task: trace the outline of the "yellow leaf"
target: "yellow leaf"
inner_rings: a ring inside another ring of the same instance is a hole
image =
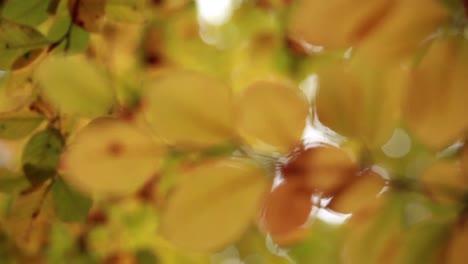
[[[370,61],[380,64],[386,65],[400,62],[402,60],[414,55],[418,48],[420,48],[422,42],[435,32],[442,24],[446,22],[448,15],[447,11],[440,1],[436,0],[404,0],[386,1],[391,3],[386,13],[374,15],[381,15],[374,30],[370,30],[369,34],[357,45],[356,56],[361,56]],[[365,2],[374,2],[370,0]]]
[[[239,239],[251,224],[259,209],[260,203],[268,185],[268,181],[262,169],[245,160],[231,159],[222,159],[205,163],[184,173],[181,183],[169,199],[166,209],[163,213],[161,225],[162,234],[175,244],[184,248],[199,251],[206,251],[211,252],[219,250]]]
[[[248,87],[241,95],[237,103],[237,122],[240,133],[249,144],[262,151],[270,151],[287,152],[291,150],[300,143],[302,133],[305,127],[306,119],[309,113],[308,108],[308,103],[305,97],[300,91],[286,85],[271,82],[259,81]]]
[[[39,254],[40,251],[46,243],[51,225],[54,219],[53,203],[51,194],[47,189],[46,184],[38,189],[27,193],[20,193],[12,202],[9,212],[4,220],[2,224],[4,229],[18,247],[27,254]]]
[[[93,121],[79,132],[69,146],[64,156],[64,178],[82,191],[94,194],[128,194],[135,191],[139,188],[154,175],[158,172],[164,151],[161,146],[153,142],[150,138],[123,121],[110,118],[101,118]]]
[[[108,113],[112,108],[114,101],[113,93],[109,83],[104,74],[94,65],[83,57],[77,56],[72,57],[51,58],[43,63],[37,70],[37,77],[42,86],[43,93],[48,100],[61,111],[66,114],[88,117],[94,117]]]
[[[361,0],[357,1],[339,0],[330,0],[326,1],[316,0],[300,0],[293,10],[289,27],[289,33],[294,39],[306,41],[313,45],[334,49],[340,48],[344,49],[354,45],[363,37],[362,34],[376,26],[377,22],[388,10],[391,4],[392,0]]]
[[[466,116],[466,102],[468,102],[468,74],[468,50],[467,41],[452,37],[445,37],[434,41],[420,63],[410,70],[406,89],[407,91],[406,98],[404,104],[404,112],[407,124],[416,137],[427,146],[433,149],[440,149],[451,144],[459,138],[463,137],[468,128],[468,119]]]
[[[345,136],[357,138],[370,148],[381,147],[392,135],[400,115],[401,94],[398,85],[402,76],[399,69],[384,71],[372,69],[358,61],[353,63],[341,62],[336,62],[324,65],[318,70],[319,82],[319,88],[316,99],[316,109],[319,120],[325,125]]]
[[[185,71],[171,71],[160,77],[153,80],[149,85],[147,100],[147,108],[146,116],[151,126],[157,134],[170,144],[185,147],[206,147],[216,145],[232,138],[234,134],[233,124],[233,109],[231,99],[231,91],[223,82],[205,75],[193,72]]]
[[[289,32],[292,38],[299,41],[305,41],[313,45],[334,49],[345,49],[351,47],[357,47],[358,56],[363,56],[368,60],[382,64],[401,60],[414,53],[420,44],[424,40],[440,26],[444,23],[447,17],[447,13],[443,6],[435,0],[361,0],[357,1],[337,0],[322,1],[318,0],[300,0],[293,10],[289,27]],[[423,11],[418,7],[424,6]]]

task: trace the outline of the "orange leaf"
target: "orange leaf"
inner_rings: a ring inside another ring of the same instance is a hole
[[[262,223],[265,228],[269,233],[275,242],[283,245],[295,242],[303,238],[307,230],[306,224],[313,206],[311,198],[312,192],[303,186],[302,182],[295,180],[287,180],[287,181],[276,187],[268,196],[264,205]]]

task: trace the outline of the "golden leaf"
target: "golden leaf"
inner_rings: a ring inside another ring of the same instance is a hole
[[[319,80],[319,87],[316,100],[316,109],[319,121],[342,135],[359,139],[368,147],[372,148],[381,147],[392,135],[400,116],[401,93],[398,84],[402,79],[402,75],[399,69],[384,71],[369,68],[368,65],[363,65],[359,62],[350,63],[342,62],[334,62],[320,68],[318,72]]]
[[[331,209],[337,212],[344,213],[353,213],[365,210],[372,210],[372,208],[377,208],[383,200],[383,198],[379,197],[385,186],[385,180],[378,174],[370,170],[367,170],[359,176],[351,184],[335,195],[328,206]]]
[[[149,85],[146,117],[150,124],[157,134],[170,144],[188,147],[206,147],[216,145],[232,138],[234,134],[233,123],[233,108],[231,100],[231,91],[223,82],[205,75],[193,72],[185,71],[174,71],[153,80]]]
[[[305,127],[306,119],[308,115],[308,103],[305,97],[300,91],[288,86],[281,84],[263,81],[259,81],[248,87],[241,95],[237,103],[237,122],[240,133],[249,144],[262,151],[270,151],[287,152],[291,150],[300,143],[302,133]]]
[[[407,92],[404,104],[404,112],[406,121],[413,134],[423,143],[427,146],[433,149],[440,149],[451,144],[459,138],[463,137],[468,128],[468,119],[466,116],[466,102],[468,102],[468,89],[466,89],[468,82],[468,56],[467,41],[452,37],[444,37],[434,41],[420,63],[410,70],[406,90]]]
[[[188,171],[182,175],[183,179],[169,200],[166,209],[163,213],[161,225],[161,233],[175,244],[184,248],[198,251],[211,252],[219,250],[240,238],[252,223],[257,213],[264,194],[268,186],[268,182],[262,170],[249,161],[233,159],[221,159],[210,162],[209,161]]]
[[[421,177],[421,181],[425,190],[431,198],[438,202],[445,203],[450,203],[458,200],[458,196],[461,196],[464,191],[468,190],[468,180],[464,178],[458,161],[450,161],[442,160],[440,161],[436,161],[428,166],[423,173]]]
[[[93,121],[84,128],[78,133],[70,144],[64,156],[64,177],[82,191],[94,194],[128,194],[134,192],[153,176],[158,172],[164,152],[162,147],[151,140],[150,136],[145,135],[129,124],[123,121],[111,118],[101,118]]]

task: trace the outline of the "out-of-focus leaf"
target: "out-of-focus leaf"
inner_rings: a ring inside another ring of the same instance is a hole
[[[152,68],[160,67],[166,63],[167,63],[167,58],[164,56],[168,56],[163,52],[163,28],[159,23],[155,23],[147,26],[145,29],[143,37],[141,44],[141,62],[145,67]]]
[[[445,256],[444,263],[449,264],[461,264],[465,263],[468,258],[468,251],[466,246],[468,245],[468,225],[465,218],[465,223],[460,224],[455,226],[453,229],[445,250]]]
[[[22,158],[22,165],[23,171],[28,179],[33,185],[37,185],[52,177],[56,174],[60,156],[64,145],[64,141],[59,131],[52,128],[47,128],[47,129],[39,132],[32,136],[27,143],[23,151]]]
[[[290,260],[288,258],[286,254],[282,254],[272,250],[272,249],[267,246],[267,242],[265,236],[258,228],[254,227],[244,234],[244,235],[235,245],[238,250],[239,258],[243,260],[247,264],[290,264]]]
[[[9,193],[15,193],[22,190],[26,189],[29,185],[29,183],[26,178],[21,175],[17,175],[17,174],[7,169],[1,167],[0,172],[0,192]]]
[[[398,244],[400,243],[402,235],[401,229],[402,225],[401,218],[403,210],[402,203],[398,198],[393,198],[386,201],[387,203],[380,207],[364,214],[356,214],[352,216],[347,225],[346,237],[344,241],[343,250],[341,258],[350,264],[357,264],[392,263],[397,255],[399,249]]]
[[[18,71],[20,72],[7,72],[0,76],[0,111],[3,115],[7,115],[7,113],[20,112],[20,109],[24,109],[31,101],[30,93],[27,91],[32,91],[30,83],[24,83],[24,77],[25,72]],[[19,90],[14,89],[19,87]],[[21,83],[16,84],[17,81]],[[17,76],[16,73],[20,73]]]
[[[89,41],[90,35],[88,32],[76,26],[72,26],[71,31],[69,38],[69,41],[68,50],[66,45],[66,41],[63,42],[64,48],[65,51],[71,53],[78,53],[83,52],[87,49]]]
[[[405,234],[403,240],[398,246],[400,249],[394,263],[403,264],[425,263],[429,264],[434,263],[440,263],[439,258],[442,252],[444,243],[449,233],[449,223],[439,222],[432,220],[428,220],[410,227]]]
[[[72,53],[77,53],[85,51],[88,47],[90,35],[90,33],[75,25],[70,26],[70,23],[72,23],[71,18],[67,15],[57,16],[48,32],[47,37],[51,42],[56,42],[62,40],[61,44],[54,50],[65,51],[69,54]],[[65,38],[68,30],[70,30],[68,38],[63,39]]]
[[[2,259],[2,262],[6,264],[15,264],[11,252],[11,245],[10,240],[9,240],[7,235],[2,232],[0,234],[0,259]]]
[[[351,155],[345,151],[336,147],[329,145],[321,144],[298,152],[281,170],[285,178],[300,180],[305,187],[312,191],[320,193],[327,197],[335,195],[341,189],[346,186],[356,178],[357,169],[357,164]]]
[[[135,191],[158,172],[164,152],[163,147],[152,141],[150,137],[124,121],[111,118],[100,118],[93,121],[79,132],[69,146],[64,156],[64,178],[83,192],[94,194],[128,194]]]
[[[40,24],[45,21],[48,17],[47,11],[49,4],[50,0],[8,0],[3,7],[2,13],[2,17],[16,22],[22,24],[34,27]]]
[[[74,23],[82,28],[87,31],[92,32],[98,32],[101,30],[104,20],[106,0],[68,0],[68,7],[70,15]]]
[[[161,263],[155,254],[150,250],[138,250],[135,254],[136,259],[137,263],[135,264],[156,264]]]
[[[194,6],[190,6],[176,13],[172,16],[164,19],[163,44],[161,46],[169,62],[176,65],[181,66],[186,69],[209,74],[221,77],[228,78],[230,74],[231,59],[230,52],[221,48],[217,48],[214,43],[211,45],[203,41],[203,35]],[[207,35],[206,41],[210,42],[209,37]],[[210,58],[208,61],[206,58]]]
[[[82,221],[87,218],[88,212],[92,205],[92,200],[88,197],[81,193],[75,190],[65,182],[60,178],[62,177],[57,177],[54,181],[52,189],[54,196],[54,201],[57,215],[60,220],[67,222],[73,222]]]
[[[261,81],[253,84],[242,93],[236,105],[237,121],[239,130],[244,139],[255,148],[261,151],[269,151],[286,153],[299,144],[308,114],[308,103],[304,95],[298,90],[286,85],[272,82]]]
[[[88,117],[94,117],[109,113],[114,103],[114,96],[109,82],[102,71],[89,61],[82,57],[55,57],[43,62],[37,73],[37,77],[42,86],[43,91],[47,99],[62,112],[66,114]]]
[[[70,23],[72,23],[71,19],[68,15],[60,16],[56,17],[48,32],[47,37],[51,42],[55,42],[58,41],[65,36],[66,33],[69,28]]]
[[[51,195],[47,191],[48,187],[44,185],[37,189],[31,192],[19,194],[12,203],[4,222],[4,227],[9,236],[15,244],[18,247],[25,253],[31,255],[38,254],[47,241],[51,224],[54,218]]]
[[[378,206],[384,199],[380,196],[382,191],[385,186],[385,180],[378,174],[370,170],[367,170],[360,175],[349,185],[336,194],[332,199],[328,207],[333,210],[340,213],[352,213],[357,212]]]
[[[50,233],[50,238],[49,245],[47,249],[47,259],[50,264],[61,264],[65,262],[68,262],[70,253],[72,251],[74,244],[74,238],[71,233],[64,224],[60,223],[54,223],[54,224]]]
[[[235,92],[242,92],[250,86],[254,85],[259,82],[265,81],[282,83],[288,85],[292,83],[290,78],[285,74],[289,68],[289,56],[283,53],[284,51],[277,37],[274,33],[262,33],[262,35],[258,35],[244,45],[235,50],[233,57],[233,71],[232,85]]]
[[[106,17],[117,21],[128,22],[143,22],[146,16],[142,15],[147,7],[147,1],[143,0],[107,0],[105,8]]]
[[[468,145],[466,142],[465,145],[462,150],[461,155],[461,156],[460,160],[461,164],[465,179],[468,181]]]
[[[320,220],[315,220],[312,224],[308,235],[304,241],[290,247],[287,254],[298,264],[306,264],[310,263],[319,264],[338,264],[342,263],[340,258],[342,242],[344,238],[344,229],[342,226],[332,225]]]
[[[318,74],[319,80],[319,87],[316,99],[316,108],[319,121],[342,135],[357,138],[371,148],[381,147],[391,136],[400,117],[401,89],[398,85],[403,76],[399,69],[382,72],[364,65],[359,62],[350,63],[340,62],[332,62],[319,68]]]
[[[262,211],[262,223],[267,232],[271,235],[273,241],[281,245],[287,245],[296,242],[305,236],[309,227],[307,224],[312,207],[312,191],[305,186],[304,186],[303,182],[296,180],[288,180],[277,187],[266,197],[264,207]]]
[[[37,30],[24,25],[17,24],[13,22],[4,19],[0,19],[0,51],[2,55],[0,58],[0,70],[6,70],[10,69],[17,59],[26,54],[30,51],[40,49],[50,44],[48,40]]]
[[[31,114],[15,113],[13,114],[6,114],[0,115],[0,138],[12,140],[16,140],[25,137],[35,130],[44,120],[42,116]]]
[[[13,70],[19,70],[31,65],[42,57],[41,55],[44,55],[45,49],[35,49],[26,52],[21,56],[14,61],[11,68]]]
[[[404,113],[407,124],[413,134],[425,145],[432,149],[440,149],[450,145],[458,139],[462,137],[468,128],[468,119],[465,115],[466,111],[465,107],[468,100],[468,91],[466,88],[468,84],[468,76],[466,73],[468,70],[468,42],[463,39],[455,37],[442,37],[437,39],[432,43],[427,52],[419,63],[410,69],[406,91],[406,98],[404,104]]]
[[[252,3],[244,2],[234,13],[229,23],[223,26],[231,38],[221,39],[228,43],[233,50],[232,59],[232,86],[235,92],[242,91],[249,86],[258,81],[290,82],[290,77],[286,75],[290,69],[292,57],[286,52],[285,45],[284,27],[280,13],[272,12],[258,8],[251,8]]]
[[[319,0],[299,0],[293,8],[289,25],[289,33],[294,39],[306,41],[313,45],[334,49],[338,48],[345,49],[356,44],[370,28],[378,25],[375,20],[382,19],[382,15],[388,11],[391,1],[387,0],[366,1],[352,2],[344,0],[336,0],[324,2]],[[330,28],[328,26],[333,26],[333,34],[330,34]]]
[[[30,102],[34,100],[33,96],[36,91],[37,86],[37,82],[33,78],[35,67],[28,66],[22,70],[18,70],[10,71],[7,78],[6,93],[7,96],[12,99],[15,98],[23,98],[25,102]],[[36,63],[35,61],[31,63]]]
[[[234,115],[230,89],[223,82],[208,76],[198,73],[186,71],[177,71],[168,73],[158,78],[151,81],[148,88],[148,105],[146,115],[147,119],[155,132],[170,144],[174,144],[184,147],[208,147],[222,143],[233,138],[234,134],[233,123]]]
[[[344,0],[336,0],[324,2],[319,0],[302,0],[296,5],[292,14],[289,30],[292,37],[300,41],[304,40],[314,45],[334,49],[338,48],[345,49],[353,46],[357,47],[357,53],[368,60],[385,65],[402,59],[414,54],[421,42],[425,39],[447,20],[447,12],[440,2],[433,0],[417,0],[413,1],[397,0],[384,0],[351,2]],[[425,6],[424,12],[417,12],[419,6]],[[330,34],[329,26],[333,26],[333,34]]]
[[[391,6],[385,14],[377,14],[377,21],[380,17],[380,22],[374,30],[369,30],[368,35],[358,46],[356,52],[356,56],[360,56],[379,65],[383,65],[397,63],[416,54],[417,50],[421,47],[421,43],[438,30],[448,19],[448,12],[439,0],[422,0],[404,1],[406,0],[390,1],[386,0]],[[418,8],[424,6],[423,12],[417,12]],[[375,21],[370,21],[370,23],[375,23]]]
[[[423,185],[424,189],[431,198],[438,202],[449,204],[461,200],[465,192],[468,191],[468,179],[464,177],[459,163],[458,161],[450,161],[443,160],[439,161],[436,161],[431,164],[424,170],[420,179]]]
[[[164,236],[177,245],[186,248],[198,251],[211,252],[218,250],[238,240],[251,224],[259,208],[261,200],[268,186],[266,178],[262,170],[254,164],[248,161],[232,159],[221,159],[214,161],[209,161],[184,173],[183,180],[169,199],[166,209],[163,213],[161,225],[161,231]]]

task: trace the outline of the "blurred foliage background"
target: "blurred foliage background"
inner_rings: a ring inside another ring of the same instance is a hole
[[[466,108],[468,89],[467,1],[455,0],[124,0],[0,0],[0,263],[167,264],[219,264],[322,263],[326,264],[423,263],[463,264],[468,257],[468,120]]]

